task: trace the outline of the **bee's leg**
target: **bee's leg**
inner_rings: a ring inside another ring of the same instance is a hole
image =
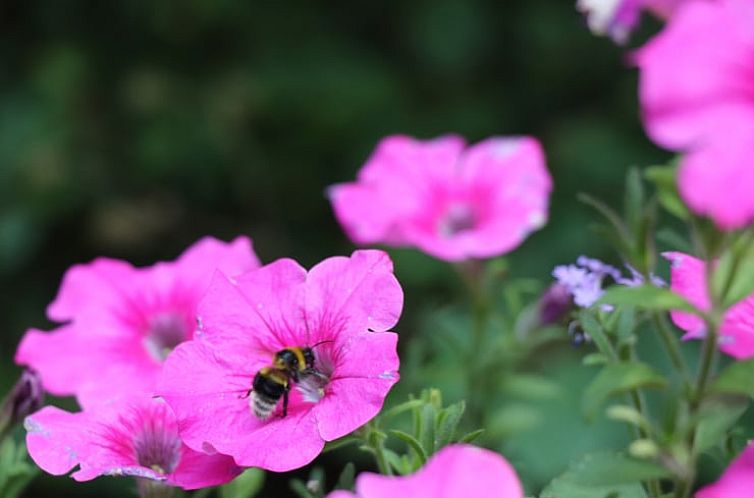
[[[250,396],[252,391],[253,391],[253,388],[250,388],[246,393],[239,396],[239,399],[246,399]]]
[[[283,396],[283,411],[282,416],[284,419],[287,415],[288,406],[289,400],[289,395],[290,387],[286,386]]]

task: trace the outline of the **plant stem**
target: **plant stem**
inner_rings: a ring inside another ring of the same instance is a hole
[[[392,469],[388,462],[384,452],[384,446],[381,441],[373,448],[377,464],[380,474],[387,476],[392,476],[393,474]]]
[[[670,328],[665,317],[658,312],[652,314],[653,322],[659,333],[672,364],[680,375],[684,383],[684,387],[688,390],[691,386],[691,375],[687,364],[678,345],[677,337]]]

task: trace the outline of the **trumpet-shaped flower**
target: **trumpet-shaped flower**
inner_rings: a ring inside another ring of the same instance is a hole
[[[404,477],[391,477],[369,473],[363,473],[356,479],[356,494],[344,491],[337,491],[330,494],[327,498],[396,498],[400,497],[423,498],[457,498],[463,496],[478,498],[524,498],[523,490],[516,472],[503,457],[491,451],[467,445],[453,445],[445,448],[429,459],[425,466],[414,474]]]
[[[705,487],[696,493],[695,498],[749,498],[754,488],[754,443],[750,443],[744,450],[732,463],[726,470],[720,479],[714,483]]]
[[[552,185],[541,147],[535,139],[528,137],[491,138],[466,148],[461,137],[450,135],[432,140],[418,140],[404,136],[393,136],[383,139],[358,175],[358,182],[335,185],[330,189],[330,198],[337,218],[351,239],[358,244],[384,243],[389,245],[417,247],[430,255],[449,261],[492,257],[515,249],[532,232],[545,224]]]
[[[216,269],[232,274],[238,274],[260,266],[248,238],[240,237],[229,244],[207,237],[187,249],[175,262],[158,263],[148,268],[136,268],[123,261],[100,258],[88,264],[74,266],[66,272],[58,295],[46,310],[50,319],[66,323],[50,333],[34,330],[28,331],[20,343],[16,356],[16,363],[29,366],[39,372],[46,390],[57,395],[76,395],[84,405],[111,397],[115,385],[119,393],[136,392],[151,393],[165,357],[178,344],[192,337],[196,326],[196,305],[206,290]]]
[[[30,416],[25,420],[27,448],[31,457],[44,471],[54,475],[65,475],[78,466],[72,477],[78,481],[88,481],[100,476],[129,476],[164,482],[169,485],[193,489],[221,484],[232,480],[240,471],[230,457],[216,454],[210,455],[193,451],[181,442],[175,417],[164,402],[146,397],[129,396],[94,405],[83,412],[71,413],[49,406]]]
[[[720,350],[738,359],[745,359],[754,357],[754,293],[752,295],[734,305],[725,313],[720,329]],[[671,270],[671,289],[688,300],[692,304],[701,310],[709,310],[711,305],[706,283],[706,265],[704,261],[682,253],[672,252],[663,254],[672,263]],[[706,333],[706,326],[704,320],[695,315],[679,311],[671,312],[672,321],[680,328],[686,331],[683,339],[699,339],[704,337]]]
[[[646,129],[651,138],[662,146],[685,154],[680,166],[678,182],[681,195],[694,212],[711,217],[722,229],[735,229],[746,225],[754,219],[754,169],[750,166],[754,146],[754,3],[749,0],[687,0],[677,11],[665,29],[637,52],[636,58],[640,71],[640,96]]]
[[[325,443],[348,434],[378,414],[389,390],[398,379],[397,335],[387,331],[397,323],[403,304],[402,290],[392,271],[392,263],[384,251],[355,251],[350,258],[335,257],[324,260],[308,272],[293,260],[283,259],[231,280],[218,272],[199,308],[200,327],[193,340],[180,345],[167,359],[157,390],[178,416],[182,438],[191,448],[231,455],[240,466],[285,471],[306,465],[320,453]],[[255,394],[250,392],[255,374],[272,364],[276,353],[286,348],[313,348],[315,373],[293,380],[287,413],[283,413],[283,401],[279,400],[271,415],[263,420],[255,415],[252,406]]]

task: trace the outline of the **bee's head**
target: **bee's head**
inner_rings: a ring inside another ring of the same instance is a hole
[[[276,353],[274,359],[274,367],[277,369],[286,371],[292,373],[304,370],[307,366],[307,360],[302,349],[300,348],[286,348]]]

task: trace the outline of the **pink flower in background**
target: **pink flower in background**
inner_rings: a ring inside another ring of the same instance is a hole
[[[718,481],[701,489],[695,496],[697,498],[751,498],[754,487],[754,443],[750,443],[744,450],[732,463],[727,469]]]
[[[466,496],[476,498],[523,498],[524,494],[522,486],[515,471],[503,457],[491,451],[467,445],[454,445],[446,447],[430,458],[424,467],[412,475],[404,477],[391,477],[369,473],[361,473],[356,482],[356,493],[337,491],[329,494],[327,498],[457,498]]]
[[[210,455],[195,452],[181,442],[175,418],[170,410],[163,402],[146,397],[126,397],[95,405],[80,413],[70,413],[49,405],[25,420],[28,452],[37,465],[50,474],[63,476],[78,466],[72,477],[78,481],[87,481],[103,475],[139,477],[189,489],[218,485],[231,480],[241,472],[230,457],[216,454]]]
[[[337,218],[351,239],[358,244],[384,243],[388,245],[417,247],[429,254],[448,261],[493,257],[513,250],[533,231],[543,226],[547,219],[548,200],[552,185],[540,144],[534,138],[525,137],[491,138],[466,148],[463,138],[450,135],[432,140],[418,140],[404,136],[393,136],[383,139],[358,175],[358,182],[335,185],[330,189],[330,197]]]
[[[577,0],[576,8],[586,16],[590,30],[595,34],[602,36],[608,36],[617,43],[622,44],[627,41],[631,33],[638,25],[642,10],[646,9],[662,19],[668,19],[680,5],[688,0]]]
[[[720,329],[720,350],[740,360],[754,357],[754,294],[732,306],[725,314]],[[699,309],[710,310],[710,302],[706,284],[705,265],[703,261],[683,253],[671,252],[663,255],[672,262],[671,273],[671,290],[682,296]],[[680,328],[686,331],[684,339],[699,339],[704,337],[706,332],[705,322],[698,316],[674,310],[671,314],[673,322]]]
[[[229,243],[206,237],[190,247],[174,262],[158,263],[148,268],[136,268],[123,261],[100,258],[88,264],[73,266],[66,274],[57,297],[48,307],[47,314],[51,320],[66,323],[50,333],[30,329],[23,338],[16,354],[16,362],[31,367],[40,373],[45,389],[56,395],[76,395],[85,405],[110,396],[115,385],[120,393],[141,391],[151,393],[166,354],[180,343],[192,337],[196,324],[195,316],[197,303],[206,290],[216,269],[232,274],[238,274],[260,266],[247,237],[240,237]]]
[[[306,465],[320,453],[325,443],[348,434],[370,420],[380,411],[385,397],[398,378],[397,335],[387,331],[396,324],[402,310],[403,294],[388,256],[382,250],[355,251],[350,258],[335,257],[324,260],[308,272],[293,260],[283,259],[233,279],[217,274],[199,308],[200,327],[193,341],[182,344],[167,359],[156,391],[173,409],[179,421],[182,439],[195,450],[212,450],[233,456],[238,465],[285,471]],[[253,411],[255,393],[248,394],[256,373],[272,364],[276,353],[288,348],[307,348],[314,350],[316,375],[303,376],[290,391],[290,403],[284,417],[280,398],[269,417],[262,421]]]
[[[754,3],[749,0],[688,0],[678,10],[664,30],[636,53],[636,60],[640,69],[640,96],[646,129],[651,138],[663,147],[686,154],[682,161],[679,173],[679,189],[685,201],[697,213],[711,217],[722,229],[735,229],[746,225],[754,219],[754,170],[751,160],[754,149]]]

